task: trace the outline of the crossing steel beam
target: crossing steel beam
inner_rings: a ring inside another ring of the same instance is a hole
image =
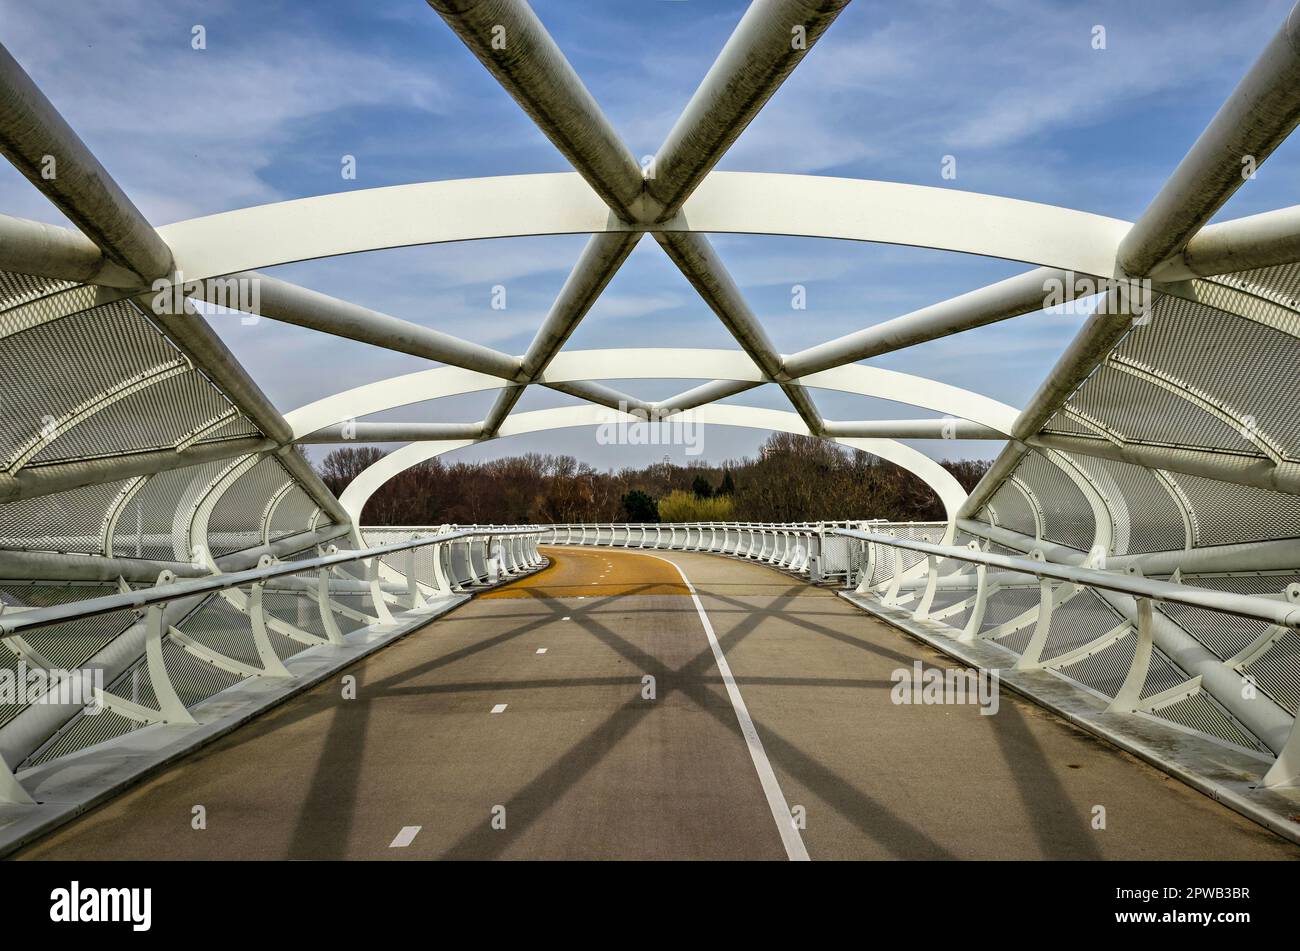
[[[1040,310],[1045,306],[1051,281],[1068,281],[1067,272],[1045,267],[1030,271],[798,352],[785,358],[782,377],[793,379],[844,364],[866,359],[989,324]]]
[[[754,0],[655,155],[653,177],[647,177],[647,190],[659,206],[659,220],[672,217],[843,9],[850,0]]]
[[[255,272],[230,274],[227,279],[255,282],[258,289],[259,314],[272,319],[467,369],[474,370],[513,381],[519,378],[522,363],[518,358],[435,330]],[[215,283],[204,283],[205,298],[217,304],[219,289]]]
[[[1300,121],[1300,5],[1295,6],[1264,50],[1120,244],[1116,264],[1126,277],[1144,277],[1182,250],[1219,208],[1249,179]]]
[[[1205,223],[1248,178],[1246,159],[1257,169],[1300,121],[1300,7],[1297,3],[1270,43],[1119,245],[1116,263],[1119,278],[1144,278],[1186,247]],[[1025,441],[1037,433],[1130,331],[1137,314],[1123,307],[1090,316],[1023,410],[1012,433],[1012,440],[963,505],[961,516],[972,516],[982,507],[1028,449]]]
[[[43,192],[102,252],[109,261],[139,276],[141,285],[168,273],[172,267],[171,250],[13,57],[0,44],[0,150],[33,185]]]

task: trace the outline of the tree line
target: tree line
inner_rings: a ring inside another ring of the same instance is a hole
[[[480,462],[444,462],[438,457],[400,473],[375,492],[363,511],[362,523],[381,525],[493,524],[741,520],[781,522],[879,518],[924,521],[943,519],[941,501],[917,476],[885,460],[815,438],[781,433],[770,436],[755,458],[745,457],[720,463],[660,464],[602,472],[570,456],[533,453]],[[338,496],[359,473],[386,455],[376,447],[345,447],[329,452],[318,468],[322,480]],[[941,462],[968,492],[989,468],[988,461]]]

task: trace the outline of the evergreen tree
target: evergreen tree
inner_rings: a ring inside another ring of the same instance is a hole
[[[659,519],[658,505],[657,500],[641,489],[633,489],[622,496],[622,505],[627,516],[627,520],[632,523],[657,523]]]

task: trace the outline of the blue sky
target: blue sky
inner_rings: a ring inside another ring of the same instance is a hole
[[[565,161],[437,16],[420,0],[353,2],[0,2],[0,37],[154,225],[240,207],[345,190],[431,180],[570,170]],[[985,192],[1131,219],[1140,213],[1286,17],[1287,0],[1236,2],[873,2],[854,0],[737,142],[718,168],[860,177]],[[277,276],[513,353],[524,351],[585,242],[572,236],[527,238],[393,250],[274,268]],[[714,245],[781,350],[794,351],[1018,273],[1026,265],[929,250],[807,239],[718,235]],[[746,4],[721,0],[536,0],[534,8],[636,156],[656,150],[740,18]],[[734,343],[653,241],[646,237],[576,332],[569,347],[662,346],[734,347]],[[245,327],[236,318],[214,317],[220,333],[283,412],[343,388],[428,366],[414,358],[264,320]],[[1039,313],[881,357],[878,366],[919,373],[1022,406],[1082,320]],[[495,441],[458,454],[473,459],[532,450],[569,453],[601,467],[656,461],[664,447],[600,447],[589,429]],[[1218,215],[1232,218],[1293,204],[1300,181],[1300,145],[1289,141]],[[6,165],[0,171],[0,213],[66,224],[37,190]],[[484,416],[490,393],[425,403],[374,418],[398,421],[469,421]],[[915,418],[925,411],[818,390],[814,398],[828,419]],[[764,433],[713,428],[704,443],[706,459],[753,453]],[[937,457],[993,457],[997,443],[914,442]],[[610,382],[646,399],[664,399],[692,381]],[[769,386],[732,402],[787,409],[781,392]],[[572,399],[533,387],[520,409],[567,405]],[[494,284],[508,287],[508,310],[489,307]],[[807,287],[807,311],[790,309],[793,284]],[[340,158],[357,156],[357,180],[341,179]],[[940,178],[942,156],[957,156],[957,180]],[[191,49],[193,25],[206,27],[207,49]],[[1092,49],[1093,26],[1106,27],[1106,50]]]

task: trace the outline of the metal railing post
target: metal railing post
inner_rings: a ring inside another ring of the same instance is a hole
[[[329,643],[336,645],[343,645],[345,641],[334,617],[329,598],[329,567],[323,566],[318,569],[316,596],[320,617]],[[389,619],[380,623],[394,623],[392,616],[384,606],[384,613]],[[377,589],[378,585],[377,578],[373,584]]]
[[[255,582],[251,587],[249,597],[249,617],[255,647],[262,670],[262,676],[277,678],[288,678],[292,676],[274,649],[270,639],[266,624],[266,617],[263,604],[263,594],[264,582]]]
[[[1153,650],[1153,606],[1150,598],[1136,598],[1137,623],[1135,633],[1136,641],[1134,654],[1123,684],[1107,708],[1107,712],[1117,712],[1130,713],[1136,711],[1147,677]]]
[[[987,566],[982,564],[976,564],[976,590],[975,601],[971,614],[958,639],[965,641],[974,640],[978,635],[983,623],[989,595],[988,572]]]
[[[1024,650],[1013,666],[1016,670],[1029,670],[1041,667],[1041,655],[1050,631],[1053,607],[1053,587],[1050,578],[1039,576],[1039,605],[1033,633]],[[1043,558],[1041,550],[1031,554],[1039,561]]]

